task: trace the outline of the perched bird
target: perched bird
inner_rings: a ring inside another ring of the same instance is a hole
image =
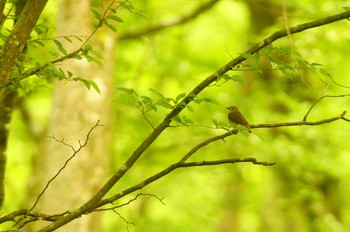
[[[228,117],[229,122],[235,125],[239,124],[245,126],[250,132],[250,126],[246,119],[245,118],[236,106],[231,106],[226,108],[229,110]]]

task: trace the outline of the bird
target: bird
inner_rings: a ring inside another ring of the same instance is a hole
[[[251,132],[250,130],[250,126],[249,124],[243,115],[239,110],[238,107],[234,106],[229,106],[231,107],[226,107],[229,111],[228,115],[228,119],[230,123],[235,125],[239,124],[245,127]]]

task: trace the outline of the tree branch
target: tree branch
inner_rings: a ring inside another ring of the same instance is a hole
[[[307,113],[305,115],[303,119],[303,121],[306,121],[308,116],[315,105],[323,99],[326,98],[332,98],[345,97],[349,97],[350,95],[350,94],[344,94],[340,95],[325,95],[316,100],[309,109]]]
[[[30,212],[35,208],[38,203],[40,199],[53,181],[55,180],[66,167],[71,160],[87,145],[91,134],[94,129],[99,126],[103,126],[102,125],[98,123],[101,122],[98,120],[94,126],[90,129],[86,136],[86,138],[83,144],[80,143],[80,140],[79,142],[79,146],[77,149],[75,148],[71,145],[66,143],[62,138],[62,140],[58,140],[53,134],[50,138],[52,138],[56,141],[61,143],[66,146],[72,149],[73,153],[65,162],[63,165],[57,172],[47,183],[43,190],[41,191],[32,207],[29,209],[29,213]]]
[[[122,40],[133,39],[153,33],[178,25],[186,23],[191,20],[195,18],[204,12],[212,8],[219,0],[211,0],[207,2],[198,6],[198,7],[188,14],[181,17],[174,18],[165,20],[154,24],[148,27],[141,29],[137,29],[136,31],[132,31],[123,33],[118,36],[118,40]]]
[[[3,49],[0,54],[0,65],[1,69],[0,76],[0,86],[6,86],[9,80],[8,79],[10,73],[19,55],[22,51],[30,34],[46,4],[48,0],[29,0],[23,10],[18,20],[15,25],[13,30],[10,34],[6,40],[4,44]]]
[[[171,165],[165,169],[150,177],[140,183],[122,191],[114,196],[104,199],[98,202],[95,207],[100,207],[107,204],[111,203],[131,193],[141,189],[153,182],[167,175],[177,169],[181,168],[199,166],[208,166],[224,164],[233,163],[246,162],[250,162],[257,165],[270,166],[276,164],[272,162],[258,161],[252,157],[239,158],[225,159],[209,161],[190,162],[186,162],[190,157],[200,149],[209,144],[216,141],[220,140],[224,140],[224,138],[235,135],[239,132],[236,128],[230,131],[220,135],[209,138],[194,147],[187,153],[176,163]],[[343,120],[350,121],[344,117],[345,111],[338,116],[330,118],[312,122],[301,121],[271,124],[263,124],[251,125],[251,129],[264,128],[270,128],[292,126],[296,126],[307,125],[309,126],[320,125],[328,123],[342,119]]]

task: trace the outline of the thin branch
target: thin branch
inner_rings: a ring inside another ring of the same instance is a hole
[[[257,161],[257,159],[253,157],[242,157],[244,158],[225,159],[210,161],[191,162],[181,163],[180,167],[187,167],[206,166],[210,166],[224,164],[244,162],[248,162],[252,163],[256,165],[268,166],[275,165],[275,163],[273,162],[271,162]]]
[[[123,207],[130,204],[135,201],[141,196],[150,196],[155,198],[161,203],[164,205],[166,205],[163,201],[164,198],[160,198],[157,196],[153,194],[138,193],[134,198],[130,199],[125,203],[118,205],[110,207],[97,209],[93,210],[94,211],[105,211],[112,210]]]
[[[350,94],[344,94],[340,95],[325,95],[316,100],[311,106],[308,111],[305,115],[303,119],[303,121],[306,121],[308,116],[309,116],[310,113],[314,106],[323,99],[326,98],[332,98],[345,97],[349,97],[350,95]]]
[[[137,108],[142,114],[143,117],[152,128],[154,131],[155,129],[154,125],[150,122],[150,121],[146,115],[145,111],[143,110],[145,109],[140,110],[142,109]]]
[[[215,4],[219,2],[219,0],[211,0],[207,2],[198,6],[198,7],[188,14],[180,17],[169,19],[167,19],[163,21],[155,23],[155,24],[145,28],[141,29],[137,29],[136,31],[132,31],[123,33],[118,36],[118,40],[124,40],[137,38],[143,36],[150,34],[178,25],[186,23],[195,18],[204,12],[212,8]]]
[[[135,223],[130,222],[124,218],[121,214],[114,209],[113,208],[113,212],[119,216],[126,224],[126,227],[128,228],[126,228],[128,232],[129,232],[129,225],[137,226],[135,224]]]
[[[72,149],[73,153],[65,162],[63,165],[51,179],[49,180],[44,188],[38,196],[35,202],[31,208],[29,209],[29,213],[30,212],[34,209],[45,192],[48,188],[51,183],[55,180],[66,167],[68,164],[81,150],[83,148],[86,146],[90,138],[90,135],[95,128],[103,125],[99,124],[100,121],[98,120],[94,126],[90,129],[86,136],[86,138],[83,144],[80,143],[80,140],[78,149],[75,149],[72,145],[65,143],[63,139],[62,140],[58,140],[53,134],[51,138],[52,138],[56,141],[61,143],[66,146]]]
[[[279,123],[273,124],[261,124],[251,125],[251,128],[273,128],[280,127],[297,126],[301,126],[305,125],[312,126],[320,125],[330,123],[334,121],[341,120],[348,121],[350,120],[345,117],[346,111],[343,111],[342,113],[337,116],[321,120],[312,122],[308,121],[304,121],[290,122]]]

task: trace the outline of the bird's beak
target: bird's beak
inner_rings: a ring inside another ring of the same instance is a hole
[[[225,108],[229,110],[231,108],[227,107]]]

